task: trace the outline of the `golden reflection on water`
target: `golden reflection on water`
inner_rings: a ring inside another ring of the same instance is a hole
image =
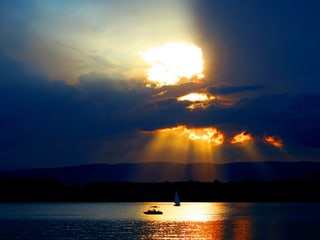
[[[175,207],[170,203],[163,203],[159,205],[163,212],[163,215],[150,215],[145,218],[149,220],[147,222],[146,231],[142,239],[151,239],[155,240],[168,239],[210,239],[217,240],[228,239],[235,240],[252,239],[252,220],[248,217],[237,217],[237,214],[232,213],[232,210],[228,204],[222,203],[184,203],[179,207]],[[244,208],[250,207],[247,204]]]
[[[233,240],[238,240],[251,239],[252,235],[251,228],[252,230],[252,224],[249,218],[239,218],[241,219],[237,219],[234,221],[233,234]]]
[[[189,222],[157,224],[156,222],[151,223],[148,227],[149,232],[143,237],[140,239],[150,239],[154,240],[173,239],[212,239],[217,240],[224,239],[224,230],[223,221],[212,221],[210,222]]]
[[[227,214],[228,209],[224,203],[197,203],[191,202],[193,203],[184,202],[178,207],[173,206],[173,203],[145,203],[143,207],[145,211],[147,209],[153,205],[157,205],[164,215],[146,215],[145,218],[146,220],[165,221],[190,221],[203,222],[215,220],[219,220],[223,216]]]

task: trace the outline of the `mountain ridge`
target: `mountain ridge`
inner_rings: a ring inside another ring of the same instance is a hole
[[[48,168],[36,168],[8,170],[0,170],[0,177],[31,178],[51,178],[59,181],[65,184],[88,184],[94,182],[143,182],[186,181],[197,181],[210,182],[217,180],[224,182],[239,182],[251,180],[262,181],[304,180],[320,179],[320,163],[316,162],[307,162],[303,161],[295,162],[265,161],[267,162],[237,162],[220,164],[212,163],[181,163],[159,162],[133,163],[104,164],[104,163]]]

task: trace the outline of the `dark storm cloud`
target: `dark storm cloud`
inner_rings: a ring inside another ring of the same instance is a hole
[[[250,91],[259,90],[265,87],[261,85],[251,85],[249,86],[237,86],[239,87],[231,86],[226,86],[214,87],[210,87],[208,88],[208,92],[214,95],[227,95],[241,92]]]
[[[116,81],[109,76],[93,73],[80,76],[78,85],[70,86],[63,81],[49,81],[46,76],[34,76],[25,71],[23,66],[0,55],[0,167],[12,167],[55,166],[88,163],[103,149],[107,153],[112,153],[113,162],[117,162],[118,153],[134,151],[146,143],[150,136],[142,142],[136,141],[136,135],[139,130],[153,130],[181,125],[193,127],[215,127],[224,132],[229,138],[235,134],[245,131],[261,138],[256,147],[268,155],[263,160],[269,160],[275,156],[280,160],[279,150],[264,143],[261,139],[267,134],[282,137],[285,149],[296,160],[316,160],[320,150],[320,69],[318,65],[320,35],[319,24],[320,18],[318,1],[240,1],[236,0],[224,1],[215,1],[195,0],[194,6],[199,32],[199,44],[204,51],[206,68],[209,72],[205,84],[188,83],[178,86],[168,86],[157,89],[146,88],[143,82],[125,81],[118,76]],[[12,4],[4,0],[0,17],[2,29],[9,37],[0,40],[6,50],[12,49],[19,53],[25,43],[27,34],[25,28],[32,19],[32,13],[23,1],[14,1],[15,15],[20,16],[14,20],[6,15],[12,14],[7,8],[12,9]],[[187,110],[188,102],[178,102],[176,98],[192,92],[206,92],[222,97],[212,101],[206,109]],[[92,53],[89,57],[94,64],[105,67],[116,67],[108,59]],[[226,144],[222,148],[232,155],[235,146]],[[102,158],[107,162],[111,159],[102,154]],[[11,19],[9,23],[5,22],[6,18]],[[241,159],[247,160],[243,154]],[[233,95],[237,96],[229,101]]]
[[[61,81],[49,81],[44,77],[30,76],[16,63],[1,56],[0,62],[1,66],[0,97],[0,127],[1,137],[0,142],[2,165],[11,164],[31,165],[44,164],[61,164],[66,165],[71,163],[75,164],[88,161],[93,152],[97,150],[105,139],[114,138],[118,135],[138,128],[139,118],[136,114],[137,108],[144,103],[145,97],[141,91],[128,90],[132,85],[125,82],[116,82],[94,74],[80,77],[80,86],[70,86]]]
[[[266,134],[282,136],[285,146],[292,156],[313,155],[314,160],[319,147],[318,138],[320,131],[318,123],[320,119],[319,95],[320,89],[320,68],[318,67],[320,32],[317,26],[320,21],[320,16],[317,12],[320,6],[320,2],[314,1],[303,2],[298,0],[288,1],[210,1],[201,0],[193,2],[195,10],[199,32],[199,40],[203,47],[208,69],[212,69],[208,76],[213,79],[215,86],[207,89],[211,93],[227,97],[236,92],[238,99],[236,103],[225,107],[213,103],[202,115],[207,124],[211,122],[230,134],[242,129],[260,136]],[[253,86],[248,95],[241,90],[247,90],[241,86]],[[303,160],[307,158],[292,157],[298,160]],[[218,86],[231,86],[229,87],[216,87]]]
[[[161,126],[169,126],[183,124],[196,127],[209,126],[214,126],[221,130],[229,137],[244,130],[256,136],[274,135],[279,136],[283,139],[285,144],[291,145],[291,148],[298,148],[303,145],[304,151],[310,151],[306,149],[318,148],[320,147],[318,139],[320,134],[319,121],[320,123],[320,109],[319,105],[320,99],[320,94],[287,94],[274,94],[251,97],[241,97],[236,104],[229,106],[214,104],[203,110],[191,111],[183,110],[185,104],[171,100],[162,102],[162,110],[156,111],[153,116],[158,116],[158,122],[152,127],[156,129],[161,119]]]
[[[320,124],[319,126],[320,118],[320,109],[319,105],[320,101],[320,93],[316,94],[305,94],[293,97],[291,102],[290,109],[286,113],[282,115],[282,126],[287,136],[295,140],[299,144],[309,147],[320,148],[320,143],[319,139],[320,135]]]
[[[238,102],[238,104],[228,109],[221,111],[221,109],[211,109],[211,115],[218,115],[220,120],[219,124],[230,124],[230,130],[235,127],[242,128],[254,134],[262,136],[266,134],[269,135],[277,135],[284,139],[284,143],[293,144],[297,146],[302,145],[309,148],[318,148],[320,147],[318,139],[319,138],[320,130],[318,122],[320,121],[320,108],[318,104],[320,96],[319,94],[305,94],[299,95],[279,94],[277,95],[270,95],[247,99],[243,99]]]
[[[201,110],[190,111],[185,109],[187,102],[179,102],[173,97],[174,89],[168,96],[161,99],[157,99],[158,90],[149,89],[138,83],[125,81],[111,80],[102,75],[90,74],[81,76],[77,86],[71,86],[61,81],[48,81],[45,77],[29,75],[16,63],[1,56],[0,107],[0,131],[1,167],[10,167],[53,166],[88,163],[103,148],[117,147],[112,142],[119,144],[120,148],[130,152],[131,147],[142,146],[135,139],[135,134],[140,130],[152,130],[180,125],[185,125],[193,127],[210,126],[218,128],[230,137],[235,133],[245,130],[253,135],[262,136],[266,134],[282,136],[287,147],[297,154],[310,151],[311,149],[320,147],[318,139],[319,135],[320,110],[318,105],[320,94],[302,94],[298,95],[286,94],[268,95],[257,97],[241,97],[236,104],[228,107],[217,104]],[[113,161],[117,162],[117,156],[112,154]],[[114,153],[111,148],[108,153]],[[127,142],[121,147],[122,142]]]

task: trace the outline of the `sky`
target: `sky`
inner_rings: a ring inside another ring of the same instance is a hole
[[[37,0],[2,0],[0,6],[0,169],[44,167],[55,167],[96,163],[113,163],[163,162],[192,163],[200,162],[219,163],[265,161],[320,161],[320,74],[319,59],[320,53],[319,2],[294,0],[261,1],[211,0],[92,0],[49,1]]]

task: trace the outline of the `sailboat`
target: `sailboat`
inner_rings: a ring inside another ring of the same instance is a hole
[[[180,206],[180,202],[178,193],[176,190],[174,200],[174,206]]]

